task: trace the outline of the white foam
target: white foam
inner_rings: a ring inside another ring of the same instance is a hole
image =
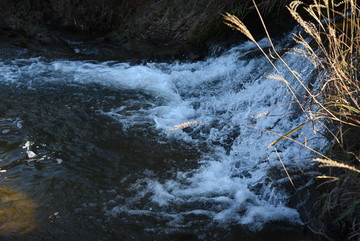
[[[40,60],[33,60],[14,63],[18,68],[1,63],[0,70],[9,73],[2,76],[1,81],[17,82],[23,75],[32,76],[32,83],[39,81],[54,81],[83,84],[96,83],[121,91],[125,89],[141,91],[156,97],[149,107],[134,111],[128,106],[118,106],[107,112],[102,112],[124,123],[124,128],[142,123],[145,119],[152,120],[152,127],[165,134],[169,139],[176,138],[188,142],[196,141],[205,143],[210,151],[199,160],[200,168],[177,173],[175,178],[163,181],[146,175],[138,182],[146,182],[145,187],[135,183],[132,189],[137,191],[137,199],[149,196],[148,202],[157,207],[159,211],[139,210],[130,203],[126,206],[113,208],[108,211],[114,215],[121,212],[125,212],[135,215],[155,215],[173,217],[173,225],[180,225],[185,215],[205,215],[220,223],[237,223],[249,226],[253,229],[260,229],[266,221],[285,220],[294,223],[301,223],[298,212],[287,206],[289,196],[281,186],[275,184],[278,178],[287,181],[285,173],[278,177],[269,176],[269,171],[275,167],[282,171],[279,157],[290,170],[310,168],[308,160],[314,153],[289,140],[283,140],[275,146],[280,151],[276,154],[273,148],[266,148],[279,136],[264,130],[284,134],[306,122],[307,118],[301,113],[288,114],[298,111],[285,84],[276,80],[265,78],[263,74],[277,74],[266,59],[262,58],[253,44],[247,42],[218,57],[192,63],[183,63],[179,62],[170,64],[158,63],[133,66],[127,63],[106,62],[102,63],[79,61],[55,61],[47,63]],[[292,136],[298,141],[307,143],[311,148],[318,149],[325,146],[326,141],[314,133],[311,125],[307,125]],[[313,70],[310,64],[296,56],[287,56],[286,61],[296,68],[305,80],[309,80]],[[200,121],[203,123],[192,127],[187,131],[167,132],[172,126],[190,121]],[[284,76],[301,96],[303,92],[300,86],[280,63],[276,63]],[[245,55],[256,52],[249,61]],[[198,208],[203,202],[208,203],[208,207]],[[176,207],[173,212],[170,206]],[[198,204],[192,206],[185,203]]]
[[[155,179],[145,179],[148,184],[142,194],[146,193],[151,194],[151,201],[163,207],[186,203],[200,203],[206,201],[212,203],[216,208],[212,207],[195,213],[207,214],[220,223],[237,223],[249,226],[253,229],[261,229],[264,223],[277,220],[286,220],[292,223],[302,223],[297,211],[286,206],[289,196],[281,188],[274,186],[275,180],[269,182],[269,170],[274,167],[282,170],[279,158],[284,162],[289,171],[311,167],[308,161],[315,154],[293,142],[285,140],[276,145],[280,151],[277,155],[272,148],[267,150],[268,145],[280,136],[263,130],[269,130],[280,134],[284,134],[306,122],[308,118],[299,112],[292,115],[287,114],[298,111],[294,106],[294,101],[285,84],[279,81],[265,78],[263,74],[277,74],[263,58],[256,58],[249,61],[241,60],[240,47],[218,58],[212,58],[202,62],[167,65],[157,65],[171,76],[178,91],[184,100],[165,107],[157,107],[148,111],[154,119],[157,128],[166,129],[176,120],[180,123],[194,120],[201,121],[205,124],[192,128],[201,131],[210,128],[205,136],[206,141],[212,146],[214,153],[205,154],[200,169],[177,174],[177,178],[161,182]],[[304,80],[309,80],[313,70],[312,66],[305,61],[299,63],[299,59],[293,56],[289,56],[284,58],[294,67],[299,68]],[[300,142],[319,136],[313,132],[312,126],[308,125],[301,129],[294,138]],[[301,87],[282,66],[278,66],[283,73],[284,78],[291,82],[295,91],[302,93]],[[311,148],[324,148],[326,141],[324,137],[307,143]],[[226,143],[226,139],[236,128],[240,131],[232,139],[229,150],[225,150],[221,143]],[[215,127],[210,127],[212,119],[224,122],[223,126]],[[282,182],[290,182],[283,173]],[[175,134],[175,138],[185,138]],[[178,212],[179,216],[186,212]]]
[[[179,100],[180,97],[174,92],[174,86],[170,76],[168,74],[164,73],[158,69],[143,65],[135,66],[131,66],[126,63],[113,64],[112,62],[98,63],[89,63],[78,61],[73,62],[67,61],[59,61],[51,64],[54,70],[62,73],[69,74],[73,77],[73,81],[81,83],[89,83],[93,82],[117,88],[140,90],[151,92],[158,95],[166,97],[172,100]]]

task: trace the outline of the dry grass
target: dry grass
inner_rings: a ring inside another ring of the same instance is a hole
[[[339,180],[322,187],[324,194],[320,204],[323,220],[331,221],[339,233],[344,232],[343,236],[350,240],[360,240],[360,204],[359,200],[360,192],[359,169],[360,163],[359,137],[349,136],[346,132],[359,133],[360,125],[360,93],[359,76],[360,64],[359,60],[360,54],[360,9],[355,0],[342,1],[338,4],[328,0],[314,0],[313,4],[306,6],[300,1],[293,1],[288,8],[292,15],[302,27],[307,34],[312,37],[314,43],[307,43],[302,35],[298,34],[295,39],[305,47],[304,53],[319,68],[325,73],[324,79],[318,99],[323,105],[315,114],[325,116],[329,121],[329,127],[336,131],[335,146],[332,156],[339,160],[317,159],[313,160],[319,163],[321,167],[327,167],[326,173]],[[311,21],[304,19],[298,12],[300,5],[311,18]],[[329,236],[329,231],[327,227],[322,227],[323,233]],[[336,237],[336,233],[331,234]]]
[[[195,125],[201,124],[201,122],[195,121],[193,122],[185,122],[181,124],[176,125],[172,128],[167,131],[175,131],[184,129],[189,127]]]
[[[47,9],[45,18],[49,21],[55,23],[57,22],[60,26],[76,30],[91,32],[91,31],[102,32],[109,32],[124,26],[125,23],[133,12],[135,7],[132,5],[130,0],[117,1],[107,0],[53,0],[48,4],[44,4],[43,8]]]
[[[360,173],[360,169],[356,168],[357,167],[352,166],[339,162],[332,160],[326,159],[316,158],[312,160],[321,164],[319,167],[335,167],[345,169],[358,173]]]
[[[340,1],[321,0],[313,0],[312,4],[306,5],[301,1],[292,1],[288,7],[292,16],[304,30],[306,37],[310,36],[314,40],[310,42],[305,40],[304,34],[300,33],[294,37],[295,41],[303,45],[304,50],[294,49],[314,63],[315,67],[324,74],[321,86],[315,93],[307,88],[296,72],[290,69],[272,45],[276,57],[284,64],[306,91],[308,99],[316,106],[316,111],[308,112],[309,122],[322,118],[328,129],[336,132],[332,134],[336,146],[330,154],[331,158],[320,154],[321,158],[313,159],[322,167],[326,167],[323,175],[319,175],[319,179],[329,179],[322,188],[324,193],[323,198],[319,201],[322,211],[322,215],[316,214],[322,221],[317,230],[330,239],[360,240],[360,234],[360,180],[359,176],[360,170],[360,148],[359,137],[349,135],[349,132],[360,133],[360,86],[359,82],[360,56],[360,9],[356,1],[350,0]],[[224,15],[225,23],[231,27],[238,30],[244,34],[260,48],[246,26],[237,18],[230,14]],[[254,6],[258,12],[268,38],[271,44],[272,42],[257,6],[253,0]],[[287,81],[278,74],[274,78],[286,83],[289,89],[292,90]],[[274,145],[283,138],[287,138],[287,133],[271,144]],[[296,99],[296,94],[292,91],[293,95],[300,106],[302,106],[301,102]],[[263,52],[270,62],[270,58]],[[332,225],[325,225],[326,221]],[[298,13],[301,7],[302,14]],[[335,155],[335,151],[340,152]]]
[[[216,0],[209,0],[205,1],[193,0],[186,1],[178,0],[157,0],[150,1],[142,8],[138,6],[138,9],[130,20],[132,26],[129,30],[130,37],[138,36],[140,34],[142,38],[157,41],[162,37],[164,44],[180,42],[201,42],[210,36],[219,34],[225,30],[224,26],[221,23],[221,12],[230,11],[245,16],[249,10],[247,9],[247,5],[248,0],[239,1],[233,0],[226,0],[222,1]]]
[[[326,80],[322,86],[322,101],[327,113],[329,109],[332,115],[325,114],[330,118],[348,125],[360,127],[360,105],[359,98],[360,94],[359,75],[360,64],[359,60],[360,54],[360,9],[354,0],[348,0],[336,5],[332,1],[324,0],[321,1],[315,0],[314,4],[304,7],[305,11],[311,16],[313,21],[307,21],[298,13],[298,9],[303,3],[300,1],[293,1],[288,8],[293,16],[302,27],[306,33],[312,37],[316,44],[313,48],[300,34],[296,36],[296,41],[304,45],[306,49],[304,53],[308,58],[313,60],[315,64],[324,70]],[[321,53],[316,52],[320,49]]]
[[[42,1],[38,0],[34,1],[26,0],[19,0],[15,1],[7,0],[2,0],[0,3],[0,28],[8,28],[12,30],[21,30],[34,28],[38,25],[50,24],[59,27],[69,28],[74,30],[106,32],[123,25],[125,20],[131,14],[132,10],[130,4],[131,0],[118,1],[118,2],[111,0],[56,0]]]
[[[21,29],[25,27],[27,32],[35,32],[36,29],[30,29],[37,24],[48,24],[73,30],[101,34],[111,37],[115,35],[123,39],[149,40],[157,44],[170,45],[185,43],[199,44],[210,38],[220,36],[229,30],[221,22],[221,14],[228,12],[235,14],[242,19],[253,10],[251,0],[190,0],[186,1],[180,0],[124,0],[120,1],[114,0],[55,0],[41,1],[19,0],[15,1],[3,0],[0,4],[0,28],[9,26],[13,29]],[[262,13],[270,13],[272,9],[279,9],[287,0],[262,0],[260,6]]]
[[[134,28],[130,29],[131,35],[134,36],[141,32],[142,36],[147,39],[152,39],[156,40],[157,36],[166,35],[172,41],[187,41],[200,43],[213,36],[219,35],[226,30],[221,22],[221,15],[228,11],[242,19],[246,17],[249,12],[253,11],[252,5],[250,0],[190,0],[186,1],[180,0],[155,0],[149,2],[147,7],[142,9],[134,14]],[[275,8],[281,8],[286,0],[263,0],[261,6],[261,12],[268,13]],[[143,29],[144,25],[149,27]]]

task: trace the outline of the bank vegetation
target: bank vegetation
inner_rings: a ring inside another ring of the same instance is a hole
[[[83,33],[94,34],[112,40],[124,41],[128,39],[138,39],[151,41],[159,45],[190,44],[199,45],[210,39],[223,37],[231,31],[222,24],[221,14],[229,12],[245,20],[254,9],[250,0],[190,0],[186,1],[180,0],[124,0],[120,1],[112,0],[50,0],[46,1],[38,0],[1,0],[0,5],[0,30],[8,30],[22,33],[29,37],[35,37],[44,27],[56,29],[65,29]],[[281,20],[281,11],[289,0],[259,0],[259,7],[264,15],[271,16],[273,20],[277,18]]]
[[[318,186],[319,196],[312,210],[305,210],[310,213],[308,223],[311,230],[324,236],[329,240],[360,240],[360,85],[359,81],[360,59],[360,9],[358,3],[353,0],[338,1],[330,0],[313,0],[309,5],[301,1],[293,1],[287,7],[293,17],[302,28],[302,31],[294,36],[294,40],[304,47],[294,51],[312,61],[321,76],[320,86],[314,91],[310,91],[296,72],[289,69],[307,92],[307,101],[313,104],[304,109],[309,118],[309,123],[320,119],[329,133],[332,143],[326,156],[315,151],[320,156],[312,161],[319,163],[320,170]],[[227,13],[224,17],[227,25],[238,30],[247,36],[252,41],[256,42],[246,25],[234,15]],[[274,56],[287,65],[273,46]],[[266,21],[263,21],[261,13],[258,12],[266,33]],[[270,43],[272,38],[267,33]],[[306,39],[311,36],[311,41]],[[286,134],[280,138],[286,138]],[[285,79],[281,80],[286,83]]]

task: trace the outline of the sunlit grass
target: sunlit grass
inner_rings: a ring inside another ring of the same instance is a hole
[[[323,189],[324,193],[319,201],[323,215],[316,214],[320,218],[326,216],[327,220],[337,224],[348,240],[360,240],[360,204],[359,200],[360,196],[360,158],[358,138],[352,139],[351,135],[345,135],[349,132],[360,133],[360,86],[359,82],[360,58],[360,10],[356,1],[350,0],[341,1],[313,0],[313,4],[307,5],[300,1],[292,1],[287,8],[304,31],[294,36],[295,41],[305,48],[293,50],[306,57],[315,65],[316,69],[324,75],[319,88],[315,91],[310,91],[295,71],[290,68],[277,51],[272,43],[264,21],[254,0],[253,1],[276,58],[280,60],[305,90],[307,94],[307,99],[313,103],[315,111],[305,111],[302,104],[293,92],[293,96],[303,110],[309,117],[308,124],[315,120],[321,119],[334,138],[334,142],[342,154],[335,154],[335,148],[326,156],[313,150],[315,154],[319,155],[323,158],[316,158],[312,161],[319,163],[319,167],[327,167],[318,178],[329,180],[323,183],[332,185]],[[225,14],[224,18],[227,25],[241,32],[257,45],[278,73],[274,78],[286,83],[291,92],[291,87],[271,61],[269,56],[259,46],[247,27],[235,15]],[[271,144],[271,147],[284,138],[288,139],[288,135],[301,128],[305,123],[283,135]],[[326,230],[326,225],[320,225],[316,231],[330,238]],[[305,40],[309,35],[313,41]]]

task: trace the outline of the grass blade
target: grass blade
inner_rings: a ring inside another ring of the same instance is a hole
[[[308,123],[309,122],[306,122],[297,127],[293,129],[287,133],[283,135],[279,138],[270,144],[267,148],[268,149],[272,146],[274,145],[283,139],[287,137],[295,132],[300,129]]]

